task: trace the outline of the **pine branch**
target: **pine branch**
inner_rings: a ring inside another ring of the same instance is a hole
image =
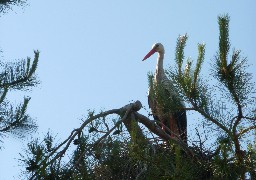
[[[25,60],[19,62],[13,63],[9,63],[4,66],[4,70],[1,74],[0,72],[0,88],[10,88],[14,89],[23,90],[32,86],[34,86],[39,83],[38,82],[36,79],[35,72],[38,64],[39,58],[39,51],[34,51],[35,55],[34,60],[31,67],[29,67],[30,63],[30,58],[28,58],[26,62]]]
[[[4,113],[8,116],[2,116],[3,120],[2,118],[1,124],[2,124],[0,131],[2,133],[9,133],[16,134],[20,136],[22,136],[24,135],[23,131],[28,132],[34,131],[37,127],[33,121],[31,119],[26,113],[27,106],[29,102],[30,98],[25,98],[23,104],[19,106],[18,106],[14,111],[12,107]]]
[[[229,37],[229,16],[227,15],[222,15],[224,16],[219,16],[218,19],[220,35],[219,38],[219,49],[221,64],[222,69],[223,67],[223,71],[225,71],[225,69],[227,66],[227,57],[229,50],[230,46]]]
[[[23,60],[17,62],[11,63],[1,64],[0,81],[0,88],[1,92],[0,101],[0,117],[1,115],[0,124],[0,133],[10,133],[20,136],[18,137],[23,137],[26,133],[34,131],[37,127],[28,114],[26,114],[27,108],[30,98],[24,98],[24,102],[20,105],[14,108],[8,101],[6,98],[7,93],[12,89],[21,90],[26,90],[30,87],[35,86],[38,82],[35,73],[37,66],[39,58],[39,52],[34,50],[35,56],[31,66],[30,58],[27,58],[27,61]]]
[[[186,45],[187,38],[188,38],[187,34],[186,34],[182,36],[181,36],[177,39],[176,52],[175,57],[176,63],[178,66],[178,70],[180,76],[181,74],[181,69],[184,59],[184,49]]]
[[[191,80],[191,70],[192,60],[191,62],[190,58],[188,58],[185,68],[184,73],[184,77],[186,80],[187,78],[190,83]]]
[[[190,103],[193,105],[197,112],[198,112],[207,119],[211,122],[216,125],[223,130],[223,131],[232,136],[232,134],[227,127],[226,127],[221,123],[214,118],[209,114],[202,110],[198,107],[197,106],[197,105],[192,102]]]
[[[198,82],[197,81],[202,65],[203,61],[204,61],[205,49],[205,44],[198,44],[198,57],[195,70],[194,71],[194,88]]]

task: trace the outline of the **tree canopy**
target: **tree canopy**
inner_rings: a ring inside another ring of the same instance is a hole
[[[206,78],[212,77],[216,83],[212,84],[201,74],[206,45],[198,43],[198,55],[195,65],[189,57],[185,63],[185,48],[188,38],[187,34],[178,37],[177,41],[175,58],[176,66],[166,70],[174,85],[175,90],[179,92],[180,97],[186,102],[186,110],[196,112],[203,116],[200,123],[205,124],[204,128],[215,134],[216,138],[210,136],[212,135],[205,134],[212,142],[212,146],[208,147],[200,137],[204,136],[198,131],[191,129],[198,138],[185,143],[181,140],[172,138],[159,126],[159,122],[153,120],[151,116],[145,116],[139,113],[142,106],[139,100],[119,108],[102,112],[89,111],[87,116],[82,122],[81,126],[73,130],[63,142],[56,142],[53,135],[48,133],[43,140],[36,139],[29,143],[27,149],[21,156],[21,161],[25,168],[24,175],[30,179],[143,179],[234,179],[244,179],[249,175],[253,180],[256,176],[256,145],[254,140],[256,127],[255,122],[256,118],[255,109],[255,89],[251,74],[247,70],[247,59],[241,56],[241,51],[234,49],[230,53],[229,28],[230,17],[226,15],[218,16],[219,32],[219,46],[212,60],[212,66]],[[175,100],[171,104],[163,99],[163,104],[168,106],[175,107]],[[149,85],[153,86],[151,74],[149,76]],[[228,105],[224,110],[220,102]],[[157,94],[161,94],[157,88]]]
[[[34,58],[31,62],[31,57],[27,57],[27,59],[5,62],[0,59],[0,135],[1,137],[0,142],[2,142],[2,138],[10,134],[18,136],[19,138],[23,137],[37,129],[37,125],[33,120],[27,113],[27,107],[31,97],[24,97],[24,102],[17,106],[14,106],[7,98],[8,93],[14,90],[21,91],[26,91],[37,85],[39,83],[38,79],[36,75],[36,70],[38,65],[39,57],[39,52],[37,49],[34,53]],[[12,10],[13,5],[22,6],[26,5],[26,0],[0,0],[0,14],[5,13],[9,10]],[[4,53],[1,51],[0,49],[0,53]]]

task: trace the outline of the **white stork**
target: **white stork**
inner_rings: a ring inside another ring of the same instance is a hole
[[[143,59],[143,61],[150,57],[152,55],[157,52],[158,54],[156,69],[154,76],[154,81],[153,79],[155,86],[160,85],[164,88],[165,92],[166,99],[170,100],[173,99],[179,99],[180,101],[181,102],[177,102],[177,106],[182,106],[177,108],[182,109],[180,110],[174,110],[170,109],[163,111],[156,99],[155,95],[153,100],[152,97],[148,96],[148,100],[149,106],[155,119],[156,120],[161,121],[164,125],[170,129],[170,131],[163,127],[161,128],[173,138],[176,139],[182,139],[186,144],[187,142],[187,122],[186,111],[183,109],[185,108],[184,103],[178,97],[178,93],[173,91],[174,90],[173,86],[172,81],[168,79],[164,71],[163,64],[164,54],[165,52],[164,47],[161,43],[157,43],[153,45],[152,49]],[[149,94],[150,96],[150,91],[152,91],[151,86],[149,90]]]

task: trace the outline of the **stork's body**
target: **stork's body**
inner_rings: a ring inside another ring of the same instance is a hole
[[[184,109],[184,103],[182,102],[177,102],[177,106],[181,106],[181,107],[176,108],[181,110],[177,110],[170,109],[169,107],[163,107],[157,100],[156,96],[149,96],[152,92],[152,87],[150,87],[149,92],[148,100],[149,104],[149,106],[155,119],[162,122],[168,129],[163,126],[162,127],[165,131],[167,133],[173,138],[176,139],[181,139],[185,142],[187,142],[187,123],[186,112]],[[155,53],[156,51],[158,54],[157,63],[153,81],[154,81],[153,84],[157,86],[162,86],[164,89],[164,97],[168,102],[168,100],[172,101],[174,99],[179,100],[181,99],[177,98],[179,96],[177,92],[175,92],[173,86],[172,81],[168,79],[164,71],[163,64],[164,57],[164,53],[165,53],[163,45],[161,43],[157,43],[155,44],[154,44],[151,51],[145,56],[143,60],[145,60]]]

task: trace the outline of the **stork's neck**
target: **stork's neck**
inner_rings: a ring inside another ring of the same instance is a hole
[[[156,76],[158,76],[164,73],[163,62],[164,56],[164,52],[159,52],[158,55],[156,69]]]

